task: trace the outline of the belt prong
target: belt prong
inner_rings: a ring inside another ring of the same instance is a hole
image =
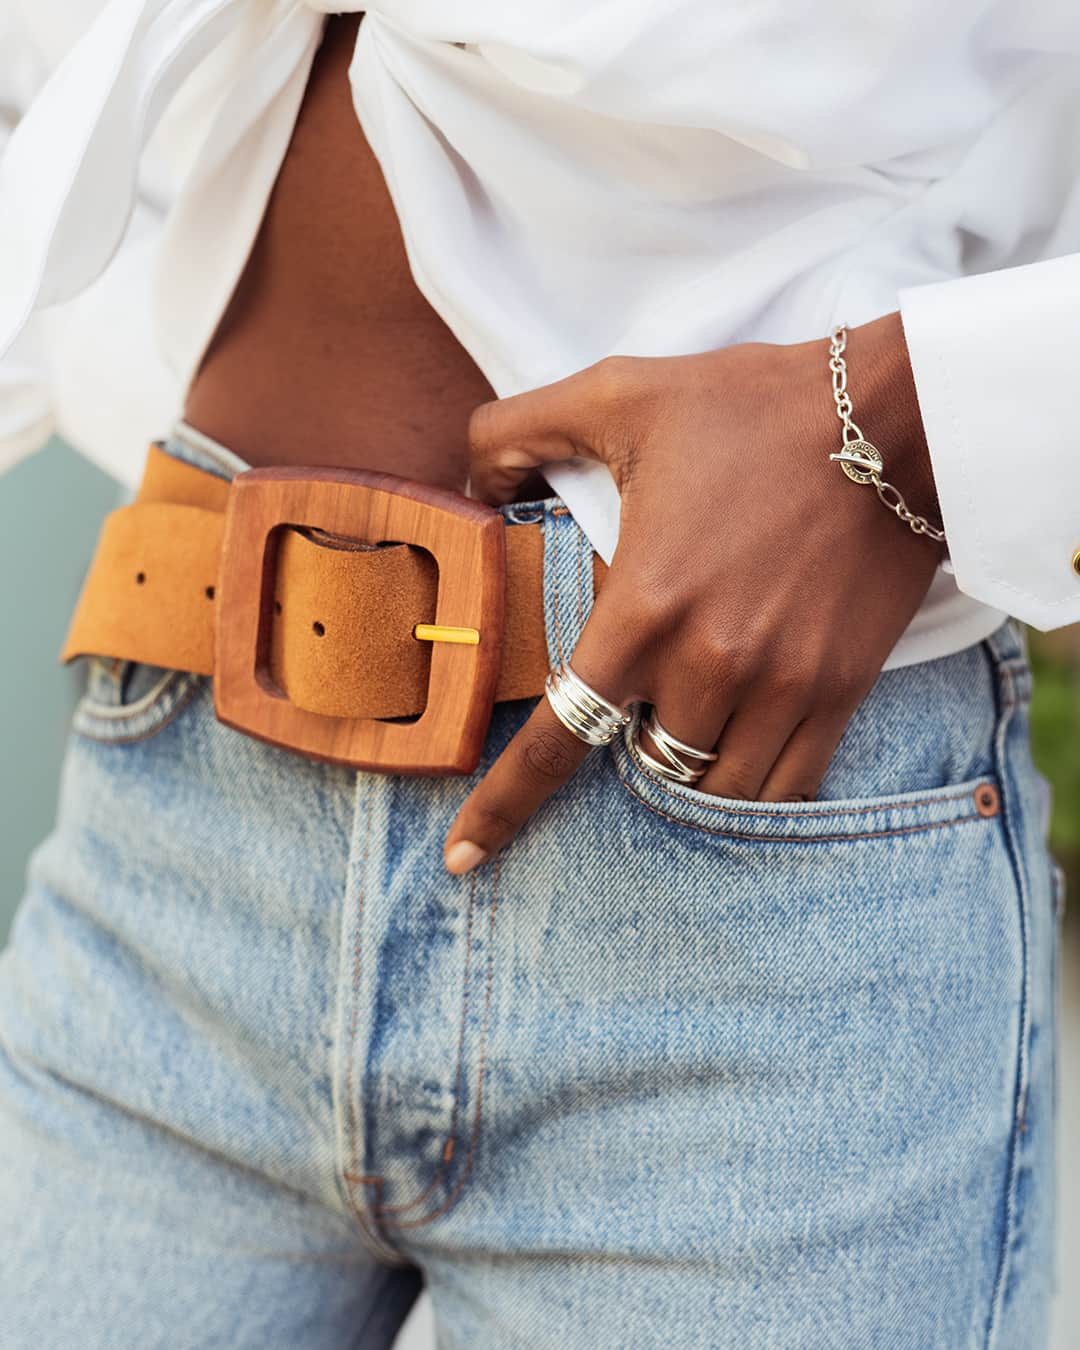
[[[422,641],[443,642],[467,645],[478,645],[480,640],[479,630],[471,627],[458,627],[446,625],[419,623],[414,626],[413,633],[414,637]]]

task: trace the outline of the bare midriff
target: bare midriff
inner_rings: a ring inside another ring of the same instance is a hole
[[[360,19],[358,15],[329,18],[295,128],[250,257],[188,392],[184,416],[190,424],[225,444],[252,464],[341,465],[386,471],[438,486],[462,489],[468,473],[467,423],[473,408],[494,396],[483,374],[420,292],[411,276],[398,221],[379,165],[356,119],[347,72]]]

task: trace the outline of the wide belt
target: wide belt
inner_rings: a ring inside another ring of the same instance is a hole
[[[136,499],[107,516],[60,656],[65,663],[85,654],[128,659],[215,677],[215,704],[221,720],[281,745],[336,762],[397,772],[469,772],[479,755],[493,702],[539,695],[549,668],[544,616],[542,525],[506,525],[501,514],[468,499],[384,475],[342,470],[253,470],[228,481],[151,446]],[[607,568],[593,555],[593,585],[598,585]]]

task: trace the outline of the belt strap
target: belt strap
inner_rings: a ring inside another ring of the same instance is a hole
[[[415,624],[434,621],[437,567],[426,551],[406,544],[369,545],[287,527],[278,550],[270,644],[270,674],[291,702],[309,711],[336,717],[389,718],[419,715],[426,703],[431,644],[412,635]],[[124,659],[208,675],[213,674],[215,598],[229,482],[151,445],[137,499],[107,516],[60,656],[64,663],[89,654]],[[507,588],[501,667],[496,690],[497,702],[541,694],[549,667],[543,605],[543,534],[541,525],[511,525],[506,528]],[[593,554],[593,581],[598,586],[607,569],[602,560]]]

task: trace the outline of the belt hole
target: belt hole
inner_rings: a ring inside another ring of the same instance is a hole
[[[205,594],[207,599],[212,600],[215,598],[215,587],[212,585],[208,585],[205,589]]]
[[[282,611],[282,606],[280,601],[276,600],[273,603],[273,609],[275,615],[281,615]]]
[[[135,577],[136,584],[141,585],[145,583],[146,579],[146,573],[140,570]]]
[[[316,636],[321,637],[325,635],[325,626],[319,621],[315,621],[312,626]]]

